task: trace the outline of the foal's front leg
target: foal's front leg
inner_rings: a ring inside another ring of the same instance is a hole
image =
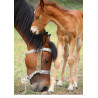
[[[73,37],[71,40],[69,47],[69,53],[68,62],[70,69],[69,83],[68,91],[73,91],[73,72],[74,58],[74,51],[76,43],[76,38]]]
[[[52,93],[50,92],[54,92],[54,87],[56,83],[56,75],[59,67],[61,63],[61,59],[63,46],[61,42],[58,40],[57,47],[57,57],[54,64],[54,68],[53,79],[52,79],[50,87],[48,91],[48,92]]]

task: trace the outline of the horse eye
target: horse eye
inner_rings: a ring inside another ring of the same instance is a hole
[[[45,63],[48,63],[48,60],[45,59]]]
[[[38,20],[40,16],[36,16],[37,21]]]

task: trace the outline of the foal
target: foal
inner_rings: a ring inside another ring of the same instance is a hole
[[[70,68],[70,72],[69,85],[68,90],[71,91],[73,90],[73,87],[77,88],[77,70],[80,57],[79,54],[80,49],[81,49],[83,37],[83,13],[81,11],[73,10],[68,11],[68,10],[63,9],[56,4],[57,3],[51,2],[47,2],[44,0],[40,0],[40,2],[38,6],[35,11],[34,20],[32,24],[31,29],[32,33],[37,34],[39,34],[50,21],[54,22],[57,26],[57,35],[58,39],[57,44],[57,57],[55,61],[54,69],[54,73],[53,77],[49,91],[52,92],[54,92],[54,86],[56,82],[56,77],[57,71],[61,63],[62,50],[64,49],[64,52],[63,57],[64,61],[61,75],[60,79],[58,83],[58,85],[62,85],[64,79],[64,75],[65,67],[67,60]],[[73,79],[73,76],[73,65],[75,65],[75,75]],[[76,47],[76,52],[74,57],[74,55],[75,45]]]

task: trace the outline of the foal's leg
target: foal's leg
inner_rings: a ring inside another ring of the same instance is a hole
[[[62,86],[62,85],[64,81],[64,77],[65,79],[64,74],[66,65],[68,56],[68,44],[65,44],[63,57],[64,61],[61,74],[60,78],[57,85]]]
[[[69,51],[68,63],[70,68],[70,73],[69,80],[69,84],[68,91],[72,91],[73,89],[73,72],[74,58],[74,51],[76,43],[76,38],[73,37],[71,40],[69,47],[70,50]]]
[[[56,83],[56,75],[59,67],[61,63],[61,59],[63,46],[61,42],[58,40],[57,47],[57,57],[54,63],[54,68],[53,79],[52,79],[50,87],[48,91],[50,92],[54,92],[54,87]]]
[[[75,70],[74,83],[73,85],[76,89],[77,87],[77,73],[78,65],[80,58],[79,52],[81,48],[82,44],[82,39],[80,37],[77,41],[76,47],[75,60],[75,64],[74,62],[75,66]]]

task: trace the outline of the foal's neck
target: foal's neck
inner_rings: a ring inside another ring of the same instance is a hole
[[[68,16],[66,11],[64,12],[65,11],[60,11],[59,9],[49,6],[51,7],[47,7],[49,13],[51,13],[50,17],[50,21],[54,22],[57,26],[58,28],[62,28],[62,30],[64,26],[65,26],[67,22],[67,16]],[[52,10],[49,10],[50,9]]]

